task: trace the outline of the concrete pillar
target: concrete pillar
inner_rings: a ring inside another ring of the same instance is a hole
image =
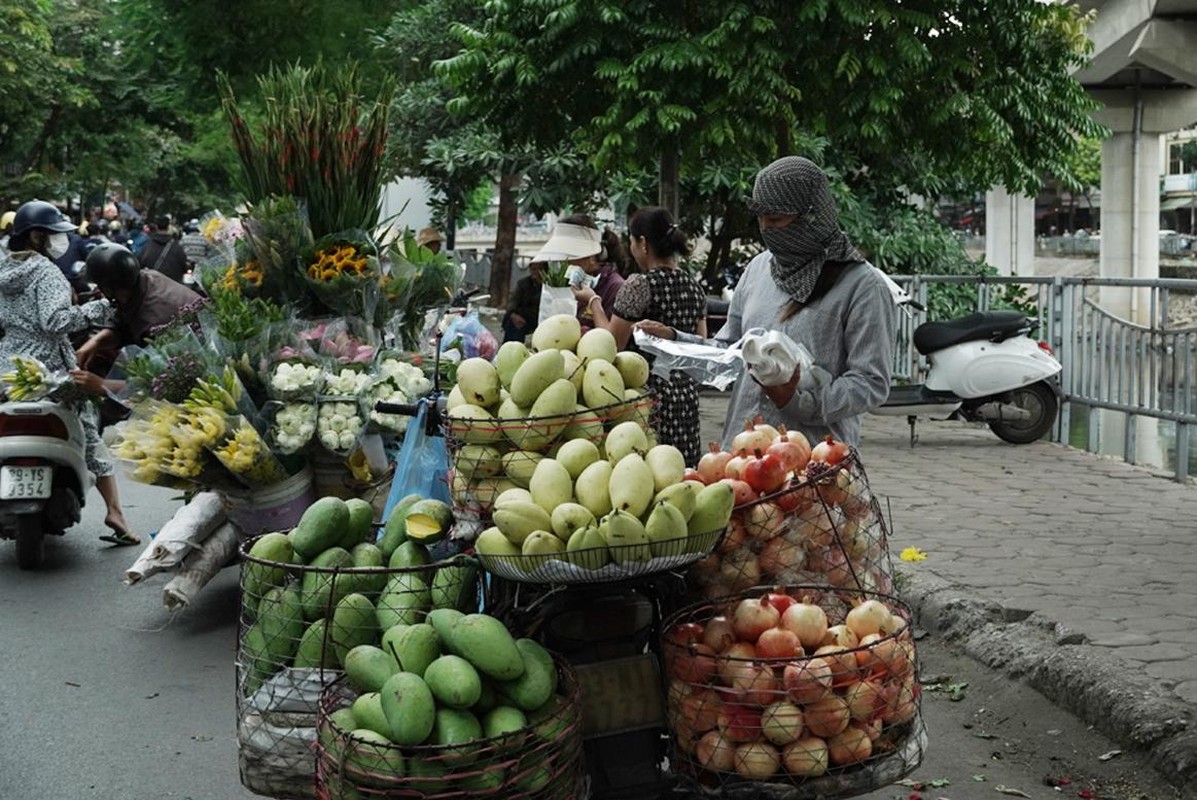
[[[1034,218],[1034,197],[1009,193],[1005,187],[998,186],[986,193],[986,262],[997,269],[1000,275],[1033,275],[1035,241]]]
[[[1142,133],[1136,158],[1134,132],[1117,132],[1102,143],[1102,187],[1100,273],[1101,277],[1154,279],[1159,277],[1159,182],[1162,147],[1159,133]],[[1130,291],[1116,287],[1102,287],[1099,303],[1109,312],[1121,318],[1145,324],[1150,324],[1149,289]]]

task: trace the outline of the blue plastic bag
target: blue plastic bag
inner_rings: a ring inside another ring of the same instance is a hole
[[[451,498],[448,485],[448,457],[444,438],[436,436],[429,436],[426,431],[426,421],[432,399],[425,398],[419,401],[419,410],[408,426],[398,458],[390,493],[384,508],[383,521],[387,520],[394,508],[402,498],[410,494],[418,494],[423,497],[438,499],[450,504]]]

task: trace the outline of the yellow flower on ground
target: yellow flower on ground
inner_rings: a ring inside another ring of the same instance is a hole
[[[916,547],[908,547],[901,551],[899,556],[902,561],[911,562],[917,562],[925,560],[927,557],[927,553]]]

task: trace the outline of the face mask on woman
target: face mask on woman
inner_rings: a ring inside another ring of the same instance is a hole
[[[49,238],[47,245],[47,252],[50,258],[55,260],[63,256],[69,248],[70,244],[69,236],[65,233],[53,233]]]

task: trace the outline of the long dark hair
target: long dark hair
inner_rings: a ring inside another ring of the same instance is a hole
[[[633,214],[629,222],[629,232],[631,237],[636,238],[644,237],[655,254],[662,259],[674,256],[688,257],[692,249],[687,236],[675,223],[669,211],[661,207],[646,207],[638,210]]]

